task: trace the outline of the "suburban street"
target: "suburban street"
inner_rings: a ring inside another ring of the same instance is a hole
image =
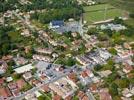
[[[70,73],[70,71],[69,69],[66,73],[62,74],[59,74],[61,75],[53,79],[45,81],[40,85],[36,87],[35,87],[28,91],[24,93],[19,96],[15,97],[10,97],[9,100],[22,100],[27,94],[31,94],[35,92],[36,91],[40,90],[42,86],[56,81],[57,80],[63,77],[64,77]]]

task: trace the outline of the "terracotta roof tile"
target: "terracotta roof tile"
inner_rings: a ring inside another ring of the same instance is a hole
[[[11,95],[11,93],[8,88],[3,88],[5,87],[1,88],[0,89],[0,96],[6,97],[10,97]]]
[[[53,100],[61,100],[62,99],[61,96],[57,95],[56,94],[53,98]]]

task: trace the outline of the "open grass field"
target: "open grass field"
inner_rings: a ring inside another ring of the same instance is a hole
[[[91,11],[104,10],[106,6],[108,10],[109,9],[115,8],[114,7],[108,4],[101,4],[99,5],[87,6],[84,7],[84,11],[86,12]]]
[[[113,7],[107,4],[99,4],[101,5],[88,6],[84,7],[85,12],[84,15],[84,20],[87,21],[88,24],[94,23],[94,22],[106,20],[115,18],[116,17],[120,17],[124,16],[124,12],[121,10]],[[105,7],[107,7],[107,10],[105,10]]]
[[[130,18],[129,19],[124,21],[125,23],[126,24],[133,27],[134,29],[134,19]]]

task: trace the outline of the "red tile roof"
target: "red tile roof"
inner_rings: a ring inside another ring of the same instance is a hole
[[[90,90],[93,92],[97,90],[97,85],[95,84],[93,84],[89,86]]]
[[[49,92],[50,91],[50,87],[49,89],[48,85],[44,85],[43,87],[42,85],[42,89],[45,91],[43,92]]]
[[[24,85],[25,87],[26,83],[23,79],[19,79],[21,80],[17,80],[16,82],[19,89],[22,89]]]
[[[14,57],[10,55],[6,55],[8,56],[3,56],[2,59],[5,60],[10,60]]]
[[[11,93],[8,88],[6,88],[2,87],[1,89],[0,87],[0,96],[4,96],[2,97],[6,98],[11,96]]]
[[[134,73],[128,73],[127,76],[129,78],[133,78],[134,77]]]
[[[61,96],[57,95],[54,95],[53,100],[61,100],[62,99]]]
[[[68,78],[69,76],[69,80],[70,78],[73,82],[77,82],[77,77],[75,73],[69,73]]]
[[[133,70],[133,67],[126,63],[124,69],[129,71]]]
[[[77,95],[78,96],[80,100],[89,100],[88,96],[86,95],[87,94],[82,91],[79,91]]]
[[[1,86],[4,82],[4,79],[0,78],[0,84]]]
[[[112,100],[111,95],[106,91],[102,91],[98,94],[100,95],[100,100]]]
[[[72,96],[69,96],[64,99],[66,100],[72,100]]]
[[[86,95],[81,99],[84,100],[89,100],[89,99],[87,95]]]
[[[88,77],[88,73],[87,75],[86,71],[84,71],[81,73],[82,77],[86,78],[84,77]]]
[[[79,91],[77,95],[81,100],[84,96],[85,94],[83,91]]]
[[[87,70],[85,70],[81,73],[82,77],[85,77],[83,78],[90,76],[91,72],[88,68]]]

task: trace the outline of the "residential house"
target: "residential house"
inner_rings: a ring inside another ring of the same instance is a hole
[[[11,60],[13,57],[14,56],[8,55],[4,56],[3,55],[2,60],[3,60],[7,62]]]
[[[7,63],[3,60],[0,60],[0,74],[4,74],[6,71],[8,67]]]
[[[78,96],[79,100],[89,100],[88,96],[86,95],[87,94],[82,91],[78,91],[77,98]]]
[[[0,87],[0,100],[7,100],[8,98],[8,97],[12,96],[11,92],[9,91],[8,87]]]
[[[13,58],[17,66],[23,65],[27,63],[28,61],[23,57],[16,56],[18,57],[14,58]]]
[[[30,79],[31,77],[32,79],[32,75],[31,72],[27,72],[23,74],[23,77],[26,81]]]
[[[36,86],[40,86],[41,84],[41,82],[39,80],[35,79],[30,79],[29,82],[30,84]]]
[[[103,30],[108,29],[118,31],[126,29],[126,27],[120,24],[108,24],[106,25],[102,25],[99,27]]]
[[[112,55],[104,48],[99,49],[101,48],[97,49],[98,54],[99,52],[100,57],[106,60],[110,58]]]
[[[53,52],[52,49],[46,48],[35,48],[35,51],[39,53],[50,54]]]
[[[50,89],[48,85],[43,85],[41,88],[42,91],[45,92],[50,92]]]
[[[73,94],[78,88],[76,84],[72,81],[65,77],[64,77],[60,79],[55,82],[49,84],[49,88],[52,90],[64,99],[69,96],[73,95]]]
[[[96,50],[89,52],[84,55],[76,57],[76,60],[85,66],[87,65],[91,65],[94,66],[98,64],[105,64],[107,59],[109,59],[112,55],[104,48],[97,48]]]
[[[22,33],[20,34],[23,36],[27,37],[31,36],[30,31],[28,29],[24,29]]]
[[[72,96],[69,96],[64,99],[66,100],[72,100]]]
[[[20,79],[16,81],[18,88],[20,91],[27,83],[22,79]]]
[[[130,65],[126,63],[125,63],[123,68],[123,72],[127,73],[126,74],[132,71],[134,68]]]
[[[35,60],[43,61],[50,62],[53,60],[48,56],[38,55],[34,54],[33,57],[34,61]]]
[[[55,96],[51,99],[54,100],[62,100],[62,97],[58,95],[53,95]]]
[[[5,14],[4,12],[4,17],[8,17],[6,18],[12,17],[12,11],[10,11],[8,10]]]
[[[107,77],[113,72],[109,70],[104,70],[106,71],[101,71],[97,73],[102,77]]]
[[[0,85],[1,87],[4,83],[4,79],[2,78],[0,78]]]
[[[74,38],[78,36],[76,35],[79,33],[73,32],[71,34]]]
[[[25,97],[26,100],[38,100],[35,96],[34,94],[27,94]]]
[[[22,79],[17,80],[16,82],[12,82],[8,83],[8,86],[11,91],[15,93],[16,92],[18,91],[19,93],[20,91],[26,84],[26,82]]]
[[[123,45],[124,48],[127,49],[131,50],[131,46],[129,45],[130,44],[125,42]]]
[[[129,98],[133,96],[133,92],[132,94],[131,92],[128,88],[124,88],[126,89],[123,89],[122,94],[124,97]]]
[[[90,85],[89,86],[89,90],[93,93],[97,93],[98,92],[98,88],[96,82],[94,85],[94,83]]]
[[[13,79],[12,77],[7,77],[6,80],[6,82],[10,82],[14,80]]]
[[[108,91],[108,89],[102,89],[99,91],[100,99],[101,100],[112,100],[112,98]]]
[[[72,73],[70,73],[68,74],[68,78],[74,82],[75,83],[78,81],[77,76],[73,71]]]
[[[17,96],[21,94],[21,93],[16,82],[11,82],[7,84],[9,85],[8,86],[13,95],[13,96]]]
[[[80,79],[83,85],[86,85],[92,81],[91,78],[95,77],[94,76],[94,74],[88,69],[84,70],[82,73],[81,71]]]

